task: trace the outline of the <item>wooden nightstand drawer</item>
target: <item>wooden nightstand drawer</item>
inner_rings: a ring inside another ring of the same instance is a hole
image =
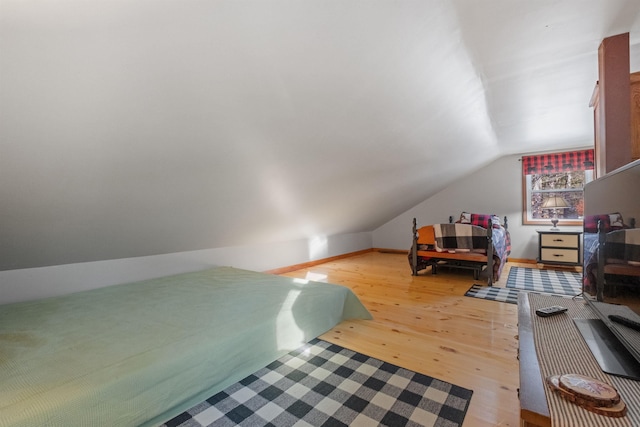
[[[569,249],[547,248],[541,248],[541,253],[540,260],[543,262],[547,261],[548,262],[575,263],[579,263],[579,253],[577,249]]]
[[[538,256],[537,261],[541,263],[578,266],[581,265],[581,239],[582,231],[577,231],[536,230],[539,236],[538,245]]]
[[[555,233],[550,234],[543,234],[539,237],[541,238],[540,245],[544,247],[552,247],[575,248],[579,248],[579,235],[575,235]]]

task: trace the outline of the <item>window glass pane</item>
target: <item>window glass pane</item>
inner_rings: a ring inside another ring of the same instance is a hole
[[[581,221],[584,213],[583,196],[583,188],[585,184],[593,179],[593,170],[586,171],[572,171],[563,173],[545,174],[535,174],[525,175],[526,203],[527,212],[525,218],[533,223],[537,221],[546,222],[555,215],[561,220],[574,221]],[[565,202],[569,206],[565,208],[549,209],[543,209],[542,206],[545,200],[552,196],[560,196]]]

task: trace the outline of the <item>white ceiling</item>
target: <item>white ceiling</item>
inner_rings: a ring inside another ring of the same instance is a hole
[[[602,38],[630,31],[632,71],[640,70],[640,2],[636,0],[361,0],[115,0],[0,0],[0,240],[0,269],[136,256],[373,230],[451,183],[503,155],[589,146],[593,138],[592,111],[587,107],[597,76],[597,50]]]

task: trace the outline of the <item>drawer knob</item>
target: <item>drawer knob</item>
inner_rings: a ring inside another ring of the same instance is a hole
[[[555,239],[552,241],[557,242],[563,242],[563,239]]]

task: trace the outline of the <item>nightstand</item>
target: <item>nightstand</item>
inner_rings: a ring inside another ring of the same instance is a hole
[[[582,231],[570,231],[536,230],[539,236],[538,249],[538,257],[537,262],[541,263],[577,266],[581,266],[581,239]]]

